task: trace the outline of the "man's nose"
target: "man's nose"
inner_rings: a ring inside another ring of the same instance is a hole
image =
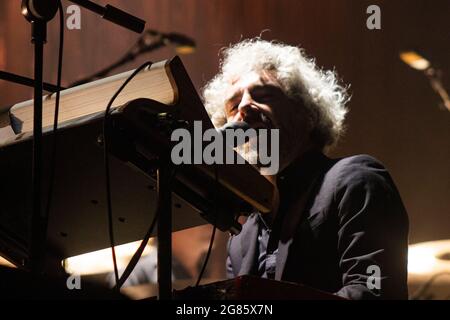
[[[240,102],[238,106],[238,112],[240,116],[241,120],[245,121],[254,116],[258,111],[257,112],[257,107],[253,105],[253,100],[250,94],[246,92],[247,93],[244,93]]]

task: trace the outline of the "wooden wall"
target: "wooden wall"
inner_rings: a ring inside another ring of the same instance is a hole
[[[426,51],[445,72],[444,82],[450,90],[450,28],[449,24],[450,4],[449,0],[407,0],[383,1],[323,0],[319,1],[291,0],[123,0],[96,1],[103,4],[109,3],[142,17],[147,21],[147,28],[184,33],[196,39],[198,46],[196,53],[182,58],[198,90],[218,69],[218,49],[242,38],[258,36],[264,29],[263,38],[280,40],[292,44],[299,44],[324,67],[336,69],[345,82],[351,84],[352,98],[346,136],[333,154],[337,156],[359,153],[371,153],[387,165],[397,184],[410,216],[410,241],[417,242],[450,237],[450,113],[437,108],[438,100],[423,75],[405,66],[398,58],[398,50],[412,45]],[[65,85],[112,63],[132,45],[139,36],[111,24],[82,9],[82,30],[66,30],[63,77]],[[0,69],[32,76],[32,50],[29,26],[20,13],[20,0],[0,1]],[[56,74],[58,24],[55,18],[49,27],[49,41],[46,47],[45,79],[54,83]],[[0,105],[4,107],[31,97],[30,89],[0,82]],[[373,31],[366,29],[366,7],[371,4],[378,4],[381,8],[382,29]],[[173,48],[165,48],[124,67],[119,71],[131,69],[145,60],[160,60],[174,55]]]

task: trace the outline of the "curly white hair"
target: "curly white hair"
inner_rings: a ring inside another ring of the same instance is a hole
[[[281,85],[286,95],[294,100],[299,102],[307,108],[311,117],[312,127],[311,138],[321,147],[331,146],[335,144],[344,131],[343,123],[347,112],[346,104],[350,98],[347,92],[347,87],[341,85],[335,72],[323,70],[316,66],[315,60],[307,57],[303,49],[273,41],[269,42],[258,38],[244,40],[223,50],[220,71],[214,78],[207,83],[203,89],[203,97],[206,108],[215,126],[222,126],[226,121],[224,106],[225,96],[228,87],[232,85],[232,80],[240,75],[252,72],[262,73],[267,70],[273,73]]]

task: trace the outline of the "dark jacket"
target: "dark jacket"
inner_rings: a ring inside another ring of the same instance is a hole
[[[275,279],[299,283],[352,299],[404,299],[408,297],[407,280],[408,217],[398,192],[389,174],[382,164],[370,156],[361,155],[335,160],[330,159],[320,153],[310,153],[286,169],[277,179],[281,197],[280,206],[274,226],[279,225],[278,248],[276,264]],[[227,274],[230,278],[240,275],[257,274],[258,234],[262,226],[258,214],[252,214],[247,220],[240,234],[231,238],[228,246]]]

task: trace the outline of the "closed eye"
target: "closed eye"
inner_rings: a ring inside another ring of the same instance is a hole
[[[262,103],[266,103],[272,100],[270,99],[273,99],[273,95],[269,94],[263,94],[255,96],[254,95],[254,100],[257,102]]]
[[[266,103],[277,97],[280,91],[280,88],[270,85],[266,85],[264,86],[260,86],[254,87],[251,91],[252,98],[257,102],[262,103]]]
[[[225,106],[225,110],[227,115],[231,115],[235,113],[236,112],[238,108],[238,104],[233,101],[228,101]]]

